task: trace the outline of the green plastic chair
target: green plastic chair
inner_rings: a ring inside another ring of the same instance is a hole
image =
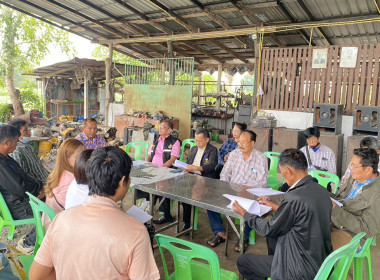
[[[33,213],[35,222],[36,230],[36,239],[34,251],[34,255],[36,254],[38,250],[42,243],[43,239],[45,235],[45,230],[42,223],[42,213],[43,213],[49,217],[51,221],[53,221],[56,215],[56,214],[52,208],[51,208],[42,201],[27,191],[26,193],[29,197],[29,202],[31,206]]]
[[[219,260],[217,254],[212,250],[204,246],[180,239],[160,234],[156,234],[155,238],[158,244],[163,263],[165,278],[167,280],[222,280],[237,280],[238,276],[233,272],[221,269],[220,268]],[[165,258],[163,251],[163,248],[167,249],[172,254],[174,263],[174,272],[169,276]],[[200,259],[208,262],[208,264],[195,260],[196,259]],[[182,246],[188,247],[186,249]],[[178,247],[179,244],[182,247]]]
[[[335,174],[329,172],[317,170],[312,170],[308,172],[309,175],[317,179],[319,184],[326,188],[330,182],[334,184],[334,192],[332,193],[336,193],[340,181],[339,177]]]
[[[273,189],[277,191],[280,184],[281,186],[283,181],[281,181],[277,180],[277,178],[279,157],[281,154],[282,153],[272,152],[267,151],[269,152],[264,152],[264,155],[268,158],[270,159],[270,165],[268,175],[268,185]]]
[[[130,149],[134,149],[134,160],[141,160],[142,158],[142,152],[145,147],[145,154],[144,159],[146,159],[148,155],[149,145],[148,143],[143,141],[139,142],[135,141],[136,142],[131,142],[126,145],[126,149],[125,150],[128,155],[130,153],[128,152]]]
[[[180,154],[180,161],[185,162],[184,158],[183,160],[184,155],[184,151],[187,144],[188,145],[190,146],[190,151],[192,147],[196,146],[196,144],[195,139],[185,139],[182,143]]]
[[[8,240],[13,240],[15,227],[20,225],[33,224],[35,223],[35,220],[32,218],[16,220],[14,220],[4,199],[1,193],[0,194],[0,235],[3,227],[7,227],[9,228],[8,235]]]
[[[359,252],[358,252],[354,255],[353,262],[353,279],[355,280],[359,280],[363,279],[363,259],[364,259],[366,266],[366,270],[367,280],[372,280],[372,273],[371,256],[370,251],[371,245],[374,241],[374,237],[370,238],[368,238]]]
[[[332,253],[325,259],[318,272],[314,279],[315,280],[324,280],[328,279],[333,280],[342,280],[347,278],[347,275],[351,265],[353,258],[357,251],[360,244],[360,239],[366,235],[363,232],[358,234],[352,239],[350,243],[338,249]],[[334,268],[333,272],[330,271]]]

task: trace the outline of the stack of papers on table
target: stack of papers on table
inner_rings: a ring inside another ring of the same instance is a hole
[[[133,162],[133,166],[139,166],[147,163],[147,161],[141,160],[136,160],[134,161]]]
[[[260,217],[265,214],[272,210],[272,208],[268,206],[259,204],[257,201],[240,197],[227,194],[222,195],[231,200],[231,202],[227,207],[231,209],[232,209],[232,205],[234,201],[237,201],[248,213],[260,216]]]
[[[134,218],[144,224],[145,223],[153,218],[152,217],[152,216],[138,207],[134,205],[125,213],[128,215]]]
[[[248,192],[255,195],[260,197],[261,196],[272,196],[277,195],[284,194],[284,192],[279,191],[271,189],[272,188],[250,188],[252,189],[247,189]]]

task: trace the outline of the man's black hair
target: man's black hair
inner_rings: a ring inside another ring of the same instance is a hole
[[[20,119],[14,119],[8,123],[10,124],[8,125],[11,125],[19,129],[20,131],[21,127],[22,127],[26,125],[27,125],[27,121]]]
[[[172,122],[168,120],[164,120],[163,122],[162,120],[162,123],[166,123],[172,131],[174,127]]]
[[[370,167],[373,169],[373,173],[376,174],[378,169],[379,157],[376,150],[372,149],[364,148],[357,148],[359,149],[354,149],[354,155],[358,156],[361,158],[360,163],[361,163],[363,167]]]
[[[88,179],[89,191],[89,195],[110,196],[114,196],[118,187],[119,183],[123,176],[125,176],[125,183],[128,181],[132,165],[132,160],[123,150],[117,147],[110,146],[110,147],[96,149],[92,154],[90,159],[86,167],[86,175]]]
[[[18,128],[14,126],[10,125],[3,125],[1,126],[0,127],[0,144],[4,142],[7,139],[13,139],[16,137],[20,137],[21,135],[21,134]]]
[[[77,157],[74,166],[74,175],[76,183],[85,185],[88,184],[88,180],[86,174],[86,166],[94,150],[92,149],[86,149],[88,150],[83,150]]]
[[[198,128],[195,133],[195,135],[203,134],[204,136],[204,138],[209,138],[209,133],[207,129],[200,127],[202,128]]]
[[[379,145],[377,139],[373,137],[369,136],[365,137],[360,141],[360,148],[365,148],[370,149],[379,150]]]
[[[248,133],[250,136],[250,140],[256,142],[257,135],[256,134],[256,133],[250,130],[246,130],[242,131],[242,135],[244,133]]]
[[[308,166],[306,157],[303,152],[297,149],[285,149],[281,154],[279,158],[279,165],[282,166],[288,165],[296,170],[307,170]]]
[[[308,139],[314,136],[317,138],[321,137],[320,136],[320,132],[318,128],[314,127],[310,127],[308,128],[304,131],[304,137],[305,135],[306,139]]]

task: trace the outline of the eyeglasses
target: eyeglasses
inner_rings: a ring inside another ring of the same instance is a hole
[[[169,127],[161,126],[160,125],[159,129],[169,129]]]

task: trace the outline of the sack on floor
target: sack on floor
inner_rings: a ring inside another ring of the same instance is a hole
[[[4,244],[5,243],[0,243],[0,279],[3,280],[13,280],[26,279],[26,274],[23,268],[23,266],[18,257],[19,256],[23,254],[17,252],[16,248],[12,246]]]

